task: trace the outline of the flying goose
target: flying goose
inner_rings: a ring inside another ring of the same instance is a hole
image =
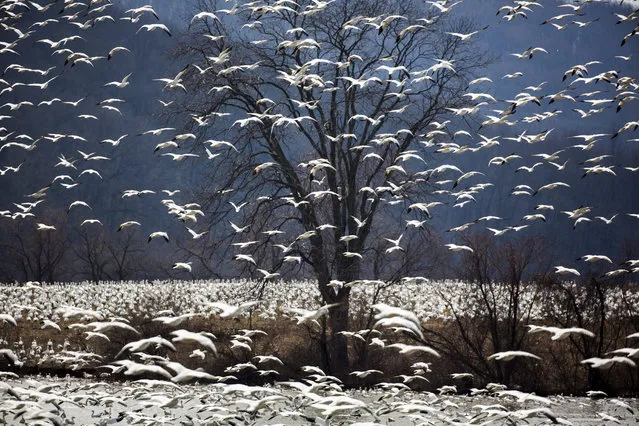
[[[159,232],[154,232],[149,235],[147,242],[150,243],[151,241],[152,240],[156,238],[163,238],[167,243],[169,242],[169,238],[167,233],[166,232],[158,231]]]
[[[506,361],[514,360],[513,359],[518,357],[531,358],[538,360],[542,360],[540,357],[531,353],[523,351],[518,351],[515,350],[511,351],[506,351],[495,353],[486,358],[489,360]]]
[[[569,268],[562,266],[555,266],[555,271],[553,271],[557,274],[565,275],[570,274],[578,276],[582,275],[575,269]]]
[[[173,161],[180,162],[184,161],[187,158],[199,157],[199,155],[197,154],[193,154],[187,153],[183,154],[169,153],[164,153],[166,154],[162,154],[162,156],[169,156],[171,157]],[[157,146],[156,149],[157,151]]]
[[[458,245],[450,243],[451,244],[445,244],[445,246],[449,248],[450,251],[456,252],[463,251],[474,252],[474,251],[471,247],[463,245]]]
[[[129,73],[120,81],[114,81],[104,84],[104,87],[111,86],[113,86],[117,88],[122,89],[126,87],[130,84],[128,80],[132,74],[133,73]]]
[[[136,33],[136,34],[143,30],[143,29],[147,31],[148,32],[157,30],[161,30],[163,31],[170,36],[172,36],[172,35],[167,26],[163,24],[147,24],[141,26]]]
[[[118,232],[124,229],[134,226],[141,226],[141,224],[139,222],[135,221],[126,221],[119,225],[117,232]]]

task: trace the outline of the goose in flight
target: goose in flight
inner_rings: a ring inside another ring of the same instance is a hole
[[[161,19],[159,17],[151,5],[145,5],[140,7],[136,8],[129,9],[124,12],[124,14],[131,14],[132,19],[133,18],[138,18],[146,13],[152,14],[157,20]]]
[[[341,254],[345,257],[350,258],[358,257],[357,258],[361,259],[363,258],[362,254],[355,252],[347,251],[345,251]]]
[[[209,144],[210,148],[214,149],[219,148],[225,146],[234,150],[239,153],[238,149],[231,143],[226,141],[214,140],[210,139],[205,141],[202,143]]]
[[[36,226],[36,230],[39,231],[55,231],[56,229],[56,227],[51,225],[47,225],[42,223],[37,223]]]
[[[511,74],[506,74],[501,78],[503,79],[505,78],[510,79],[514,79],[520,77],[524,75],[523,72],[516,72]]]
[[[504,165],[515,159],[521,159],[522,157],[518,155],[514,154],[512,154],[505,157],[499,156],[498,157],[494,157],[488,162],[488,166],[489,166],[493,164],[500,165]]]
[[[118,46],[113,48],[108,52],[107,59],[107,60],[111,60],[111,59],[115,53],[122,51],[131,52],[128,48],[122,46]]]
[[[451,228],[446,231],[447,232],[462,232],[468,229],[476,223],[476,221],[472,221],[474,222],[469,222],[456,227]]]
[[[253,174],[256,175],[269,168],[276,167],[277,165],[277,163],[273,162],[266,162],[258,165],[254,168]]]
[[[540,357],[531,353],[523,351],[505,351],[501,352],[495,353],[486,358],[489,360],[506,361],[514,360],[514,358],[521,357],[530,358],[538,360],[542,360]]]
[[[26,151],[32,151],[36,148],[36,144],[37,140],[30,144],[25,144],[17,142],[9,142],[5,144],[0,147],[0,153],[3,149],[7,148],[12,147],[17,147],[25,150]]]
[[[129,73],[120,81],[114,81],[104,84],[104,87],[111,86],[113,86],[117,88],[122,89],[126,87],[130,84],[128,80],[132,74],[133,73]]]
[[[590,25],[595,22],[599,21],[600,18],[598,17],[592,20],[583,22],[584,21],[578,21],[574,20],[570,22],[573,22],[571,23],[576,25],[580,28],[584,28]]]
[[[540,166],[544,166],[542,162],[538,162],[529,167],[527,166],[522,166],[516,169],[515,173],[517,173],[521,171],[525,171],[529,173],[532,173],[535,169],[536,168]]]
[[[162,142],[157,144],[154,149],[154,153],[155,152],[169,148],[179,148],[179,146],[177,142],[171,141],[165,141],[167,142]]]
[[[523,216],[523,220],[528,221],[543,220],[541,221],[546,222],[546,219],[544,215],[542,214],[533,214],[531,215],[527,215]]]
[[[615,176],[617,176],[613,169],[614,166],[608,166],[594,165],[596,166],[582,168],[586,172],[580,178],[584,178],[589,175],[594,174],[598,175],[603,173],[608,174]]]
[[[384,238],[384,239],[392,244],[392,245],[397,246],[400,244],[401,239],[402,239],[404,234],[401,234],[398,238],[394,240],[389,238]]]
[[[453,373],[449,375],[452,376],[450,377],[457,380],[462,379],[468,378],[472,378],[475,376],[471,373]]]
[[[432,66],[427,69],[427,73],[436,73],[441,70],[448,70],[457,75],[457,71],[455,69],[453,64],[454,60],[435,59],[438,63]]]
[[[230,203],[236,213],[239,213],[242,208],[247,205],[248,205],[248,202],[244,202],[237,205],[234,202],[230,201],[229,200],[229,205]]]
[[[498,229],[487,227],[486,229],[492,232],[495,237],[501,236],[508,232],[513,230],[513,227],[510,227],[510,226],[503,229]]]
[[[215,345],[213,341],[217,338],[211,333],[207,332],[201,332],[197,333],[189,331],[182,329],[176,330],[169,333],[172,337],[171,341],[175,343],[196,343],[203,347],[207,349],[217,356],[217,350]]]
[[[177,362],[163,361],[161,363],[163,367],[167,368],[177,374],[171,378],[171,382],[176,383],[185,383],[193,381],[210,381],[217,382],[219,378],[203,371],[190,369],[185,367],[181,364]]]
[[[559,154],[560,154],[565,151],[562,149],[550,154],[545,153],[533,154],[534,157],[538,157],[545,161],[555,161],[559,159]]]
[[[565,275],[571,274],[576,276],[580,276],[581,275],[578,270],[561,266],[556,266],[554,267],[554,271],[556,274]]]
[[[92,322],[86,325],[87,328],[91,328],[95,332],[101,332],[114,331],[116,330],[120,332],[124,330],[140,335],[141,333],[133,327],[127,323],[120,321],[112,320],[104,322],[100,321]],[[95,316],[91,315],[95,311],[84,311],[83,309],[82,314],[86,315]]]
[[[452,244],[445,244],[446,247],[450,250],[454,252],[467,251],[473,253],[474,251],[471,247],[463,245],[459,245],[450,243]]]
[[[604,279],[616,277],[617,276],[626,274],[631,272],[633,272],[626,269],[622,268],[614,270],[610,271],[609,271],[599,277]]]
[[[207,19],[211,19],[211,20],[220,22],[219,18],[213,13],[204,11],[205,12],[200,12],[194,15],[192,19],[191,20],[189,25],[191,25],[197,20],[201,20],[206,21]]]
[[[431,4],[431,8],[433,7],[437,8],[442,15],[447,14],[451,12],[452,8],[458,4],[463,3],[463,0],[459,0],[449,5],[448,6],[448,1],[427,1],[425,2]]]
[[[354,216],[351,216],[351,217],[355,222],[358,229],[363,227],[366,225],[367,219],[365,219],[361,220]]]
[[[634,131],[636,131],[639,126],[639,121],[628,121],[630,122],[626,122],[616,133],[615,132],[611,138],[612,139],[616,138],[620,134],[625,131],[632,129]]]
[[[399,353],[401,354],[424,353],[428,353],[437,357],[440,357],[440,355],[437,351],[432,348],[428,346],[422,345],[411,345],[400,343],[393,343],[395,344],[386,345],[385,348],[395,348],[399,349]]]
[[[166,314],[170,314],[170,316],[161,316],[153,318],[153,322],[158,322],[164,325],[171,327],[176,327],[186,321],[192,318],[195,318],[199,314],[190,313],[174,316],[173,310],[159,311],[158,315]]]
[[[384,374],[382,371],[374,369],[368,369],[370,370],[358,371],[353,371],[348,374],[352,375],[358,378],[364,379],[373,374]]]
[[[127,344],[116,354],[115,358],[118,358],[122,355],[128,352],[132,353],[137,352],[143,352],[151,346],[155,346],[157,348],[163,347],[171,350],[175,352],[177,350],[173,344],[169,341],[165,339],[158,335],[154,337],[143,339],[138,340]]]
[[[618,215],[619,214],[614,214],[613,216],[609,218],[609,219],[603,216],[597,216],[594,218],[601,220],[604,224],[609,225],[613,222],[613,221]]]
[[[125,134],[116,139],[105,139],[99,142],[102,143],[107,143],[114,147],[117,147],[122,141],[122,140],[128,136],[128,134]]]
[[[548,161],[548,165],[549,164],[553,166],[556,167],[557,171],[561,171],[565,170],[567,163],[571,160],[567,160],[562,164],[560,164],[552,161]]]
[[[302,257],[300,256],[284,256],[283,261],[284,262],[288,262],[300,264],[302,263]]]
[[[191,271],[192,273],[192,262],[176,262],[172,267],[172,269],[177,270],[185,270],[190,273]]]
[[[427,221],[425,220],[422,221],[418,220],[406,220],[406,228],[407,228],[411,227],[424,229],[424,225],[425,225]]]
[[[156,238],[163,238],[167,243],[169,242],[169,238],[167,233],[166,232],[158,231],[159,232],[154,232],[149,235],[147,242],[150,243],[151,241],[152,240]]]
[[[636,363],[634,361],[627,357],[613,356],[615,357],[604,359],[596,357],[589,358],[580,362],[583,364],[589,364],[591,368],[596,368],[600,369],[607,370],[611,368],[616,364],[625,364],[632,367],[636,367]]]
[[[14,111],[19,109],[23,106],[31,106],[35,105],[31,102],[27,101],[21,101],[23,102],[15,103],[5,103],[4,105],[0,106],[0,108],[3,108],[8,106],[10,109],[10,111]]]
[[[254,240],[253,241],[249,241],[234,243],[230,244],[233,246],[240,247],[238,248],[243,249],[251,246],[258,243],[258,241]]]
[[[485,99],[492,102],[497,102],[497,98],[496,100],[492,95],[485,93],[474,93],[468,92],[464,94],[461,96],[471,98],[472,101],[476,101],[478,100]]]
[[[162,156],[168,156],[172,157],[172,160],[177,162],[181,162],[185,160],[187,158],[195,157],[199,157],[199,155],[197,154],[193,154],[187,153],[183,154],[169,153],[164,153],[166,154],[162,154]]]
[[[529,329],[528,333],[532,334],[540,332],[548,332],[552,334],[551,340],[555,341],[558,340],[562,340],[568,338],[572,334],[578,334],[593,338],[596,337],[594,333],[588,330],[581,328],[575,327],[567,328],[563,328],[548,326],[549,327],[544,326],[528,325]]]
[[[263,275],[263,279],[266,281],[277,277],[280,276],[280,273],[274,272],[270,272],[266,270],[262,269],[257,269],[257,271],[261,273]]]
[[[147,31],[148,32],[157,30],[161,30],[163,31],[170,36],[172,36],[172,35],[167,26],[163,24],[147,24],[141,26],[136,33],[136,34],[143,30],[143,29]]]
[[[206,306],[220,312],[220,318],[225,319],[234,318],[238,317],[253,307],[261,303],[260,301],[250,301],[241,304],[237,306],[230,305],[223,302],[211,302],[206,304]]]
[[[611,354],[623,354],[630,358],[639,358],[639,348],[622,348],[606,353],[606,355]]]
[[[119,232],[124,229],[134,226],[141,226],[141,224],[139,222],[135,221],[126,221],[119,225],[117,232]]]
[[[142,364],[129,360],[119,360],[111,363],[119,367],[114,371],[119,371],[124,370],[124,376],[151,375],[158,375],[163,377],[169,381],[172,377],[170,373],[161,367],[156,365]]]
[[[243,227],[240,227],[234,224],[233,222],[229,221],[233,229],[236,233],[241,233],[248,232],[250,228],[250,225],[247,225]]]
[[[325,305],[315,310],[310,310],[298,308],[285,308],[285,312],[291,313],[295,314],[295,319],[297,320],[297,324],[303,324],[309,322],[313,322],[319,325],[318,319],[329,314],[329,310],[332,308],[340,305],[340,303],[331,304]]]
[[[67,212],[70,212],[73,207],[80,206],[86,207],[90,209],[92,208],[87,204],[87,203],[83,201],[78,200],[73,202],[69,205]]]
[[[524,51],[524,52],[520,54],[514,53],[510,55],[515,56],[521,59],[526,59],[524,58],[532,59],[532,58],[536,52],[542,52],[548,54],[548,51],[543,48],[539,47],[534,47],[536,48],[530,48]]]
[[[551,190],[560,187],[564,187],[569,188],[570,186],[569,184],[562,182],[555,182],[548,184],[544,185],[535,191],[532,195],[533,196],[537,195],[540,192],[546,190]]]
[[[466,41],[470,40],[473,36],[485,30],[490,26],[486,24],[486,26],[478,30],[468,33],[463,34],[463,33],[450,32],[446,32],[446,34],[451,35],[457,37],[462,41]]]
[[[245,261],[254,264],[252,265],[257,265],[256,261],[255,260],[251,255],[247,254],[238,254],[233,256],[233,260],[241,261]]]
[[[588,213],[593,209],[591,208],[593,207],[583,206],[571,211],[563,211],[561,212],[567,215],[569,219],[576,219]]]
[[[150,134],[154,136],[158,136],[165,132],[169,131],[173,131],[177,129],[170,127],[166,127],[164,128],[160,128],[148,130],[138,134],[138,136],[146,135]]]
[[[590,255],[584,255],[577,259],[578,260],[582,260],[586,262],[594,262],[603,261],[607,262],[611,264],[613,263],[611,259],[607,256],[603,255],[592,255],[588,254]]]
[[[494,81],[488,77],[481,77],[471,80],[468,84],[468,86],[484,83],[491,83]]]
[[[38,88],[42,90],[46,90],[51,82],[55,80],[60,76],[58,75],[59,76],[55,76],[48,80],[43,83],[30,83],[25,85],[28,87],[34,87]]]

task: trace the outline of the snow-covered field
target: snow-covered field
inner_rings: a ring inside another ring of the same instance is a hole
[[[89,282],[47,285],[0,286],[0,304],[2,312],[27,321],[58,320],[81,315],[72,315],[68,307],[97,311],[104,317],[151,318],[156,312],[169,309],[178,314],[206,311],[208,303],[220,301],[233,305],[252,300],[261,301],[256,308],[261,319],[275,319],[287,308],[313,309],[319,307],[321,298],[315,283],[311,281],[274,281],[263,284],[242,280],[204,280],[200,281],[108,282],[97,285]],[[372,303],[384,302],[413,311],[423,322],[433,319],[452,320],[452,311],[471,313],[479,309],[480,296],[472,284],[453,280],[438,281],[421,278],[413,278],[391,286],[377,280],[361,280],[350,284],[353,288],[351,299],[353,308],[367,310]],[[520,302],[524,310],[530,310],[532,319],[544,319],[548,314],[549,307],[539,289],[532,285],[522,287]],[[639,306],[639,292],[619,287],[608,289],[606,293],[606,306],[612,315],[629,306]],[[494,297],[506,307],[508,288],[495,287]],[[566,282],[563,286],[577,288],[577,283]],[[384,288],[375,300],[375,295],[379,286]]]
[[[261,341],[265,337],[254,330],[245,330],[252,324],[296,324],[296,319],[320,307],[320,298],[313,282],[272,282],[262,286],[250,281],[176,281],[170,282],[87,283],[46,285],[0,286],[0,350],[16,355],[11,372],[0,372],[0,424],[227,424],[426,424],[562,424],[589,425],[638,423],[636,399],[600,399],[553,396],[547,398],[491,384],[481,389],[471,388],[473,381],[463,382],[463,376],[453,377],[435,393],[413,391],[415,381],[427,380],[432,354],[420,352],[418,365],[409,363],[414,375],[386,379],[364,390],[348,389],[338,380],[310,365],[296,372],[294,382],[276,375],[286,368]],[[414,279],[377,291],[384,283],[369,281],[353,282],[352,312],[355,317],[369,311],[373,304],[383,303],[417,315],[416,330],[430,321],[452,321],[452,312],[477,312],[477,300],[470,284],[454,281],[433,281]],[[531,308],[531,318],[542,322],[547,316],[546,294],[531,286],[522,292],[522,304]],[[606,303],[611,313],[622,315],[622,306],[637,305],[637,294],[621,288],[608,290]],[[23,375],[20,367],[63,368],[84,374],[84,378],[59,378]],[[224,372],[225,376],[214,376],[208,363],[213,351],[225,352],[222,358],[242,352]],[[277,378],[273,385],[251,386],[237,377],[247,370]],[[229,324],[236,334],[229,343],[202,332],[227,333],[221,329],[204,329],[204,324]],[[236,306],[253,301],[252,309],[225,319],[223,305]],[[160,322],[161,336],[134,334]],[[100,356],[122,349],[124,354],[117,361]],[[190,331],[186,344],[179,337]],[[105,372],[115,372],[116,382]],[[380,374],[369,369],[367,375]],[[148,379],[124,381],[144,377]]]
[[[639,405],[636,399],[597,399],[557,396],[543,398],[506,390],[476,396],[440,395],[407,391],[398,386],[368,390],[341,390],[339,385],[329,380],[304,383],[292,382],[263,387],[233,384],[193,385],[176,385],[169,382],[145,381],[114,383],[83,379],[57,379],[38,377],[27,379],[7,379],[0,387],[0,421],[4,424],[36,424],[47,419],[55,424],[87,425],[91,424],[202,425],[233,424],[290,425],[313,424],[325,425],[360,424],[428,425],[433,424],[571,424],[575,425],[636,424]]]
[[[255,324],[292,324],[298,324],[303,315],[317,311],[322,306],[316,283],[309,281],[277,281],[262,283],[241,280],[231,281],[207,281],[108,282],[97,285],[88,282],[47,285],[0,285],[0,314],[5,316],[0,323],[0,347],[13,350],[25,366],[58,367],[80,371],[87,367],[96,367],[102,360],[90,354],[106,354],[113,346],[134,340],[139,332],[145,337],[182,328],[230,335]],[[453,314],[475,317],[486,312],[480,294],[472,284],[449,280],[436,281],[419,278],[414,278],[391,286],[379,281],[363,280],[352,283],[351,312],[354,327],[369,315],[374,304],[384,303],[414,313],[420,322],[418,328],[427,324],[444,324],[455,319]],[[520,289],[520,309],[529,315],[527,320],[538,323],[551,322],[560,315],[557,303],[546,303],[558,297],[557,293],[540,290],[539,286],[529,285]],[[606,290],[606,313],[611,318],[630,318],[634,306],[639,306],[639,292],[623,287]],[[495,286],[491,288],[498,316],[508,313],[508,287]],[[240,314],[228,317],[220,316],[223,305],[229,306],[252,305]],[[105,322],[126,324],[137,330],[113,329],[106,333]],[[578,303],[588,293],[577,290],[577,284],[566,282],[565,287],[571,287]]]

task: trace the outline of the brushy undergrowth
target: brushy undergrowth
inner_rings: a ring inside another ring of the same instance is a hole
[[[307,365],[323,365],[323,322],[299,324],[287,314],[286,308],[318,308],[320,303],[312,282],[272,283],[262,288],[251,282],[205,282],[112,283],[96,285],[86,283],[43,286],[0,286],[1,312],[15,318],[17,327],[6,321],[0,325],[0,348],[12,349],[23,365],[18,367],[0,357],[0,368],[22,374],[42,372],[124,378],[104,366],[116,360],[116,355],[125,344],[143,338],[158,336],[170,339],[170,332],[176,329],[214,333],[217,352],[196,356],[197,344],[176,342],[177,351],[150,347],[147,352],[217,376],[234,375],[239,382],[258,383],[302,377],[300,367]],[[425,340],[420,342],[412,336],[383,329],[349,339],[350,371],[374,369],[384,372],[363,378],[347,375],[341,378],[348,386],[365,387],[384,381],[399,381],[402,374],[421,376],[408,384],[416,390],[433,390],[451,382],[451,373],[470,372],[474,377],[456,380],[458,392],[466,392],[498,379],[486,358],[491,352],[493,335],[488,332],[490,324],[482,312],[472,285],[456,282],[421,283],[421,291],[404,283],[377,292],[375,285],[357,287],[351,307],[351,330],[356,331],[372,327],[370,304],[382,302],[408,309],[416,313],[422,322]],[[561,308],[561,293],[526,290],[521,302],[534,314],[517,326],[525,331],[519,348],[540,356],[542,360],[517,359],[509,362],[508,386],[541,394],[556,393],[582,394],[594,386],[613,394],[635,394],[639,389],[638,370],[619,365],[605,371],[593,370],[580,363],[587,356],[603,355],[617,348],[633,345],[624,337],[636,331],[637,318],[631,309],[637,294],[627,288],[618,288],[607,293],[607,314],[601,323],[592,315],[581,325],[599,333],[594,339],[577,336],[553,342],[547,334],[525,334],[527,324],[566,326],[558,312],[551,314],[547,300],[555,300],[556,310]],[[232,303],[260,299],[264,302],[240,318],[222,319],[206,303],[220,301]],[[370,344],[374,336],[386,343],[429,344],[440,352],[440,358],[423,353],[399,354],[397,349]],[[117,330],[105,333],[109,339],[95,337],[87,339],[91,321],[123,321],[140,332]],[[281,359],[284,365],[257,366],[260,370],[272,369],[277,371],[263,375],[256,369],[235,370],[232,366],[251,362],[256,355],[274,355]],[[251,337],[250,348],[233,348],[231,341],[244,330],[261,330],[266,333]],[[170,312],[176,315],[196,313],[178,326],[168,326],[152,319]],[[475,339],[482,350],[464,353],[469,347],[469,340]],[[153,362],[128,353],[117,358]],[[91,310],[92,314],[75,313],[70,307]],[[45,325],[44,319],[56,323],[61,330]],[[567,320],[570,312],[566,307],[563,320]]]

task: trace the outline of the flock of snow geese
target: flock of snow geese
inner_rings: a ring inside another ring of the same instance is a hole
[[[0,316],[4,333],[35,328],[47,342],[1,342],[0,356],[14,367],[0,374],[0,413],[9,425],[21,419],[29,424],[108,424],[122,422],[152,424],[245,424],[253,422],[268,424],[330,423],[331,418],[341,424],[385,424],[391,421],[444,424],[501,424],[505,422],[537,421],[568,424],[576,418],[595,424],[603,422],[630,422],[638,407],[632,400],[587,401],[563,397],[542,397],[489,382],[484,388],[470,388],[470,396],[458,396],[457,391],[474,379],[471,373],[451,373],[452,384],[439,387],[437,393],[412,391],[413,385],[427,382],[432,362],[418,361],[410,366],[412,373],[389,377],[380,369],[356,370],[349,374],[363,383],[376,383],[371,391],[345,389],[339,379],[311,365],[302,366],[297,380],[285,379],[291,371],[287,361],[268,352],[267,333],[249,324],[248,319],[251,308],[257,309],[256,320],[292,321],[297,324],[310,324],[329,312],[330,306],[315,308],[319,295],[313,282],[274,283],[260,301],[246,299],[255,284],[249,281],[217,281],[135,283],[131,282],[93,283],[15,286],[2,288],[0,303],[8,308]],[[374,304],[376,324],[372,329],[346,333],[350,338],[364,340],[371,334],[370,345],[375,350],[407,356],[433,358],[440,355],[428,346],[389,342],[393,336],[385,332],[399,323],[419,336],[428,319],[447,319],[448,301],[456,301],[453,309],[473,313],[477,308],[468,303],[469,285],[461,282],[430,282],[431,293],[418,292],[423,283],[409,283],[391,288],[385,298],[397,300],[399,305],[413,307],[414,312],[381,303]],[[68,371],[85,371],[85,381],[19,376],[21,369],[36,366],[43,368],[62,367]],[[612,358],[584,360],[595,368],[609,369],[616,363],[631,363],[638,349],[624,348],[611,352]],[[592,336],[590,330],[530,325],[530,333],[549,333],[551,343],[575,335]],[[524,293],[535,321],[544,322],[549,306]],[[355,287],[354,305],[368,306],[375,290],[371,285]],[[222,375],[214,375],[202,368],[208,360],[221,357],[231,360]],[[518,350],[490,355],[497,362],[506,362],[516,357],[538,359],[537,355]],[[141,339],[143,327],[150,323],[161,325],[163,334]],[[104,355],[106,348],[123,339],[128,342],[120,347],[111,363]],[[204,330],[198,320],[218,318],[216,334]],[[275,385],[243,385],[250,377],[276,380]],[[115,376],[130,379],[126,386],[96,380]],[[606,302],[612,308],[621,304],[622,294]],[[604,394],[593,391],[589,394],[593,399]]]
[[[143,338],[127,317],[137,308],[131,295],[112,299],[110,303],[121,303],[124,313],[95,306],[111,298],[112,293],[71,304],[60,295],[84,291],[61,287],[57,297],[34,303],[40,292],[51,297],[49,287],[33,283],[6,292],[13,298],[28,294],[27,301],[4,300],[0,308],[0,330],[9,332],[27,322],[27,316],[42,322],[44,331],[62,332],[61,324],[90,341],[109,342],[114,335],[131,337],[113,361],[100,366],[111,374],[144,378],[114,394],[107,383],[74,384],[21,379],[16,373],[24,363],[21,352],[7,347],[0,349],[0,360],[12,370],[0,374],[0,415],[4,423],[73,424],[69,411],[99,407],[94,423],[107,424],[123,421],[147,424],[243,424],[250,422],[289,424],[294,420],[318,423],[381,424],[402,417],[413,424],[515,424],[530,420],[571,424],[552,410],[562,398],[544,398],[492,384],[473,393],[496,395],[521,408],[512,410],[500,404],[467,406],[470,415],[455,411],[462,402],[444,398],[457,390],[455,386],[439,388],[440,395],[411,393],[410,383],[425,379],[428,363],[413,366],[414,374],[401,376],[401,381],[379,383],[374,402],[343,388],[341,381],[314,366],[303,367],[304,378],[271,386],[252,386],[234,383],[239,373],[254,372],[262,376],[277,376],[282,360],[268,353],[228,367],[223,377],[187,367],[159,353],[178,352],[183,344],[194,348],[188,357],[202,360],[217,354],[214,333],[182,328],[203,312],[227,320],[244,318],[264,302],[256,300],[231,301],[229,294],[201,302],[201,313],[185,306],[184,311],[153,310],[152,320],[171,330],[166,335]],[[85,148],[91,135],[50,133],[36,136],[10,125],[15,111],[64,104],[79,112],[68,121],[98,122],[103,114],[120,114],[121,98],[107,98],[88,109],[82,100],[45,99],[37,102],[60,77],[54,73],[64,67],[93,67],[98,61],[115,61],[119,55],[135,54],[127,46],[114,46],[101,56],[90,56],[74,47],[80,42],[87,43],[93,27],[123,20],[139,26],[135,37],[174,36],[150,5],[125,10],[123,18],[110,15],[117,7],[108,0],[38,2],[5,0],[0,2],[0,55],[17,60],[6,68],[0,81],[0,101],[9,95],[23,100],[0,104],[0,162],[4,152],[22,150],[34,157],[40,144],[64,142],[76,148],[51,166],[68,170],[37,191],[26,195],[31,201],[14,203],[15,210],[0,211],[1,220],[32,221],[37,232],[57,232],[56,227],[37,220],[52,189],[81,192],[86,179],[102,179],[98,165],[111,159]],[[451,121],[485,115],[480,128],[545,122],[559,116],[559,109],[514,119],[529,104],[561,106],[576,102],[587,107],[572,109],[582,118],[628,107],[638,98],[636,78],[601,68],[606,62],[592,61],[575,65],[557,78],[570,82],[565,90],[538,96],[545,83],[530,86],[505,102],[475,90],[476,86],[488,87],[493,81],[485,76],[468,82],[466,99],[477,104],[449,109],[451,120],[432,123],[433,130],[418,136],[421,144],[437,153],[456,155],[497,148],[506,140],[521,144],[542,146],[553,129],[534,134],[525,131],[516,137],[491,137],[462,130],[450,132]],[[440,179],[437,186],[453,185],[451,190],[436,191],[451,202],[415,202],[407,208],[423,217],[449,203],[455,209],[466,208],[493,183],[480,183],[464,188],[462,184],[485,173],[463,170],[451,163],[414,173],[403,163],[415,159],[427,163],[417,150],[403,152],[384,172],[390,178],[384,187],[358,189],[375,197],[402,193],[392,177]],[[431,79],[434,73],[456,73],[456,61],[439,59],[420,72],[401,66],[380,65],[373,76],[341,77],[340,85],[327,85],[319,74],[308,75],[309,69],[327,65],[322,58],[280,77],[301,90],[310,86],[327,90],[364,90],[372,85],[392,81],[399,90],[392,95],[400,100],[409,86]],[[394,330],[423,340],[423,318],[418,305],[410,309],[378,302],[368,308],[374,312],[374,329],[347,333],[376,345],[407,354],[439,357],[432,347],[398,342],[387,344],[379,337]],[[531,165],[521,165],[525,155],[515,153],[492,156],[486,167],[518,167],[512,172],[532,174],[544,168],[567,174],[570,150],[586,153],[610,139],[620,140],[639,127],[639,121],[628,121],[614,133],[572,135],[581,142],[552,153],[535,153]],[[221,15],[250,14],[254,27],[271,14],[291,13],[310,16],[340,4],[336,1],[311,0],[300,5],[292,0],[234,2],[233,8],[195,14],[191,22],[221,22]],[[171,139],[158,142],[154,150],[176,162],[215,161],[221,150],[239,151],[232,142],[206,139],[204,152],[179,150],[198,135],[167,128],[141,130],[141,135],[161,139],[167,132]],[[572,187],[559,179],[536,188],[523,184],[512,189],[515,196],[547,196],[520,220],[527,223],[485,228],[498,238],[547,221],[555,208],[550,195]],[[454,11],[463,0],[425,1],[434,15],[416,24],[399,15],[360,17],[344,24],[344,31],[358,31],[363,26],[372,26],[382,35],[393,24],[406,20],[398,39]],[[635,227],[639,212],[602,213],[600,206],[557,206],[573,229],[598,220],[605,224],[626,219]],[[583,30],[600,23],[588,16],[589,0],[558,5],[561,13],[541,23],[560,32],[571,26]],[[577,172],[585,179],[602,179],[639,171],[638,166],[610,164],[611,155],[599,155],[586,160]],[[300,128],[314,120],[310,115],[283,116],[266,112],[237,119],[231,127],[245,127],[272,123],[272,128]],[[208,231],[192,229],[204,214],[199,203],[179,204],[170,198],[161,202],[178,219],[191,225],[184,231],[197,240]],[[610,264],[602,278],[629,276],[639,271],[639,259],[614,260],[606,254],[579,254],[580,261]],[[505,26],[522,19],[533,20],[542,3],[517,0],[496,10],[498,22]],[[293,306],[284,297],[276,295],[297,324],[314,324],[331,313],[332,304]],[[597,369],[636,367],[637,348],[617,348],[608,358],[590,358],[580,362]],[[213,73],[222,76],[259,69],[260,63],[229,65],[230,51],[223,51],[203,68],[193,63],[199,74]],[[57,64],[46,69],[34,69],[20,63],[31,41],[48,45]],[[336,142],[348,140],[353,152],[369,151],[361,161],[384,159],[373,151],[395,143],[405,129],[376,140],[378,146],[358,145],[354,134],[332,135]],[[103,362],[100,355],[66,346],[56,355],[77,371]],[[277,46],[277,50],[306,51],[321,50],[320,44],[301,29],[292,28],[292,39]],[[302,262],[293,246],[333,226],[329,224],[303,232],[279,246],[286,262]],[[530,325],[530,333],[550,333],[552,342],[576,335],[594,338],[592,331],[576,327],[566,328]],[[264,331],[245,328],[232,337],[230,350],[250,352]],[[599,421],[626,423],[637,409],[620,400],[610,400],[615,414],[597,413]],[[639,28],[639,10],[626,15],[617,14],[618,23],[631,29],[619,44],[630,45]],[[298,165],[315,180],[334,167],[327,158],[317,158]],[[289,196],[287,200],[294,208],[340,194],[322,187],[303,198]],[[111,93],[123,93],[135,82],[132,71],[101,85]],[[490,355],[489,360],[505,363],[517,358],[534,362],[539,356],[523,351],[505,351]],[[184,69],[172,77],[156,78],[165,93],[174,90],[185,92]],[[38,33],[48,25],[66,26],[74,33],[60,40],[38,39]],[[236,253],[234,260],[252,264],[264,280],[275,280],[280,273],[257,267],[260,261],[248,253]],[[0,166],[0,179],[20,178],[28,166],[28,157],[24,163]],[[450,229],[451,235],[504,218],[486,216]],[[528,61],[550,54],[545,48],[533,46],[512,56]],[[463,42],[492,30],[492,24],[468,33],[448,32]],[[386,117],[357,114],[349,119],[381,127]],[[575,268],[555,264],[554,273],[572,277],[582,274]],[[199,128],[209,126],[219,113],[192,117]],[[279,165],[270,160],[254,168],[254,175],[267,174]],[[402,250],[402,236],[388,239],[387,255]],[[125,134],[101,142],[116,150],[130,136]],[[132,218],[120,224],[117,231],[143,227],[142,221]],[[67,207],[97,214],[84,200],[75,200]],[[474,252],[472,247],[452,242],[445,245],[453,252]],[[251,225],[228,221],[239,239]],[[128,190],[122,194],[122,198],[156,194],[150,190]],[[103,226],[100,218],[86,216],[78,226]],[[171,240],[167,231],[152,231],[147,240]],[[188,259],[174,264],[173,269],[191,272],[194,265]],[[203,391],[183,385],[192,381],[215,383]],[[352,371],[359,379],[384,373],[380,370]],[[21,21],[24,15],[46,17],[25,28]],[[316,107],[312,101],[295,101],[300,110],[309,111]],[[368,287],[365,279],[356,283],[332,282],[334,286]],[[405,229],[423,227],[423,221],[409,219]],[[523,70],[504,75],[503,79],[521,79]],[[24,74],[39,78],[43,82],[22,83]],[[476,144],[455,142],[476,136],[482,139]],[[354,218],[358,229],[366,226],[367,218]],[[240,251],[256,241],[234,242]],[[348,67],[355,57],[344,63],[330,62],[329,66]],[[364,254],[347,250],[343,256],[361,258]],[[577,88],[596,84],[598,90],[583,92]],[[173,197],[179,190],[165,188],[162,193]],[[614,60],[631,61],[631,56],[617,55]],[[269,237],[284,233],[275,229],[266,232]],[[239,215],[244,204],[231,204]],[[226,87],[210,87],[210,92],[225,91]],[[404,76],[405,80],[391,80],[391,76]],[[628,336],[629,342],[639,337],[637,333]]]

